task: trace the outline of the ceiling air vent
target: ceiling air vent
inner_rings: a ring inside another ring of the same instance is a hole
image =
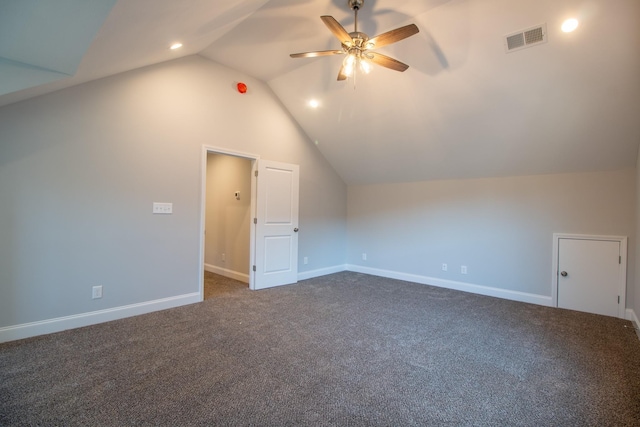
[[[535,27],[530,28],[505,36],[505,52],[511,52],[544,43],[547,41],[547,37],[546,24],[542,24]]]

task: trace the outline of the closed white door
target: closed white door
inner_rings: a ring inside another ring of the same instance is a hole
[[[622,263],[620,241],[559,238],[558,243],[557,295],[558,307],[585,312],[617,317],[623,317],[624,308],[620,306],[622,299],[620,286]]]
[[[256,242],[254,273],[254,289],[261,289],[276,286],[297,283],[298,235],[299,174],[299,166],[290,164],[263,160],[259,160],[257,182]]]

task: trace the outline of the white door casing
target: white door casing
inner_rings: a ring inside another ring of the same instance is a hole
[[[299,166],[290,164],[265,160],[258,160],[256,227],[254,271],[254,277],[252,289],[260,289],[289,284],[297,282],[298,236],[299,180]]]
[[[553,298],[555,306],[568,309],[622,318],[625,317],[626,276],[626,259],[627,241],[626,237],[612,236],[598,236],[554,234]]]
[[[202,149],[201,168],[201,183],[200,206],[201,210],[200,217],[200,251],[199,274],[199,286],[200,300],[204,300],[204,261],[205,239],[206,199],[206,185],[207,153],[213,153],[226,155],[248,159],[252,162],[251,196],[251,212],[256,212],[256,182],[255,173],[259,156],[254,154],[231,150],[219,147],[203,145]],[[250,245],[249,249],[250,255],[250,265],[252,265],[255,255],[254,251],[255,247],[255,224],[251,223],[250,228]],[[254,274],[249,274],[250,288],[253,289]]]

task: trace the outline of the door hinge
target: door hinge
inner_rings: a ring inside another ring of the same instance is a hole
[[[256,272],[256,267],[257,266],[253,265],[253,271]]]
[[[258,177],[258,170],[256,170],[255,173],[255,177]]]
[[[257,224],[257,218],[254,218],[254,222],[253,220],[254,224]]]
[[[619,256],[619,264],[621,264],[621,256]]]
[[[620,304],[620,296],[618,296],[618,304]]]

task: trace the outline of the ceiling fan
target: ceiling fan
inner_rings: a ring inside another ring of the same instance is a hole
[[[358,31],[358,25],[357,21],[358,11],[364,4],[364,0],[348,0],[348,5],[355,13],[355,27],[354,32],[348,33],[339,22],[331,16],[321,16],[322,21],[340,42],[342,49],[338,50],[319,51],[291,54],[291,58],[296,58],[325,56],[347,54],[339,71],[337,81],[345,80],[353,74],[356,68],[367,74],[370,70],[372,63],[397,71],[404,72],[410,66],[387,56],[371,50],[394,43],[409,37],[419,32],[418,27],[414,24],[407,25],[370,38],[364,33]]]

